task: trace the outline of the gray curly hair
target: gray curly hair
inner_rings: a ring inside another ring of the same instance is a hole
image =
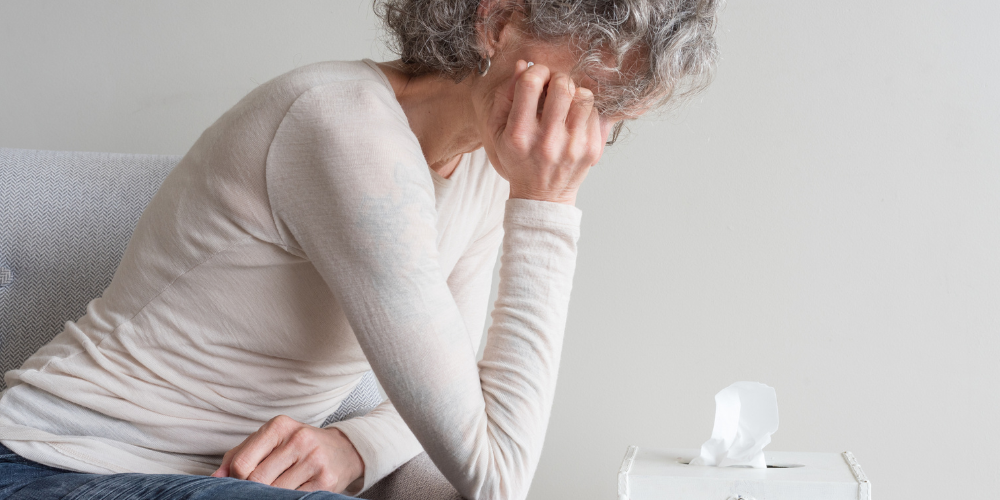
[[[478,14],[481,0],[374,0],[376,13],[383,20],[390,34],[389,44],[412,74],[436,73],[460,81],[472,73],[486,53],[477,32],[477,24],[481,22],[488,31],[496,28],[496,19],[503,19],[517,9],[524,15],[524,29],[537,40],[548,42],[568,42],[580,57],[578,68],[596,80],[595,103],[600,113],[634,117],[646,110],[678,101],[705,88],[711,79],[718,52],[714,36],[719,11],[724,0],[530,0],[498,1],[483,20]]]

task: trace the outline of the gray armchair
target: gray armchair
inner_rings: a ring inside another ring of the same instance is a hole
[[[0,148],[0,374],[15,368],[62,329],[63,322],[81,317],[89,301],[101,295],[112,279],[133,229],[146,205],[180,157],[167,156],[47,151]],[[461,500],[459,496],[426,455],[422,453],[361,495],[374,500]],[[367,376],[338,409],[332,412],[326,423],[365,413],[380,402],[374,376]],[[0,391],[7,386],[0,379]]]

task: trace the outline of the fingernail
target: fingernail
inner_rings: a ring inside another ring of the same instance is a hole
[[[530,67],[534,65],[534,63],[529,61],[528,63],[527,61],[527,66],[525,67]]]

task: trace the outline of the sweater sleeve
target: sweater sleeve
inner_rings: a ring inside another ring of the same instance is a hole
[[[359,452],[365,465],[364,476],[349,487],[345,493],[354,496],[364,491],[417,455],[422,451],[420,444],[401,418],[390,400],[385,400],[366,415],[345,420],[331,424],[326,428],[337,428],[345,434]]]
[[[350,323],[360,345],[395,409],[439,469],[464,497],[472,499],[525,498],[539,458],[552,403],[576,255],[580,213],[574,206],[517,199],[506,201],[500,290],[482,361],[477,366],[468,328],[437,260],[434,188],[419,145],[389,90],[374,82],[359,81],[312,89],[301,95],[289,109],[268,152],[267,179],[269,200],[278,231],[285,244],[302,252],[325,280]]]
[[[367,489],[421,452],[422,448],[389,400],[385,400],[368,414],[350,419],[332,423],[328,427],[339,428],[351,441],[365,462],[365,472],[361,482],[348,489],[347,494],[356,495]],[[476,239],[463,254],[449,276],[447,282],[465,323],[472,342],[472,353],[478,353],[492,281],[493,268],[503,233],[501,220],[489,221],[484,235]]]

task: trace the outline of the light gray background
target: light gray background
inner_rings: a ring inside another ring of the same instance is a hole
[[[769,450],[854,452],[872,479],[877,499],[993,498],[1000,489],[1000,406],[997,395],[1000,348],[1000,84],[1000,4],[993,1],[732,1],[722,17],[720,40],[724,55],[714,87],[678,114],[637,123],[591,174],[579,199],[585,222],[559,386],[542,461],[531,492],[531,499],[612,499],[617,469],[627,446],[696,447],[710,435],[716,392],[736,380],[761,380],[777,389],[782,424]],[[368,1],[107,1],[0,0],[0,146],[43,149],[183,154],[206,127],[256,85],[302,64],[328,59],[388,58],[378,41],[377,24]]]

